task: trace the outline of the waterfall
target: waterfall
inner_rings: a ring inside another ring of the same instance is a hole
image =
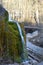
[[[23,37],[21,28],[18,22],[14,20],[15,23],[17,24],[18,28],[21,38],[23,45],[25,44],[24,37]],[[14,21],[11,19],[11,15],[9,13],[9,21]]]
[[[22,30],[18,22],[19,21],[13,20],[12,21],[10,14],[9,15],[9,21],[11,22],[15,21],[13,22],[16,23],[20,34],[23,46],[23,51],[24,49],[23,56],[24,56],[23,59],[24,57],[23,63],[28,63],[27,57],[26,59],[25,56],[25,51],[26,47],[25,49],[25,43],[24,38],[22,32]]]
[[[12,21],[11,15],[9,13],[9,21]]]
[[[19,32],[21,37],[22,43],[25,44],[24,37],[23,37],[21,28],[18,22],[16,20],[16,23],[18,27]]]
[[[18,28],[21,38],[23,46],[23,51],[24,49],[23,55],[24,57],[23,64],[26,64],[24,63],[28,64],[28,61],[26,57],[25,59],[25,55],[26,49],[25,51],[26,47],[25,49],[25,43],[24,38],[22,32],[22,30],[18,22],[19,21],[13,21],[17,24]]]

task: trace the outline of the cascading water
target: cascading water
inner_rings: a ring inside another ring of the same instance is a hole
[[[11,15],[9,13],[9,21],[12,21]]]
[[[24,37],[23,37],[21,28],[18,22],[16,21],[15,21],[18,27],[21,38],[23,45],[25,44]]]
[[[23,37],[21,28],[18,22],[17,21],[13,21],[17,24],[19,32],[21,37],[22,43],[25,44],[24,37]],[[11,19],[11,15],[9,13],[9,20],[10,22],[14,20]]]
[[[23,56],[22,54],[23,58],[23,63],[28,63],[27,57],[25,57],[25,49],[26,51],[25,45],[24,36],[23,38],[22,30],[18,22],[14,20],[12,20],[10,14],[9,15],[9,20],[10,22],[14,21],[14,23],[16,23],[20,34],[23,46]]]

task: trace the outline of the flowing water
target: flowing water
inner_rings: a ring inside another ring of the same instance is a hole
[[[9,21],[12,21],[11,15],[9,13]]]
[[[24,65],[27,64],[28,65],[29,59],[28,61],[26,57],[25,59],[25,51],[26,53],[25,48],[25,43],[24,38],[22,32],[22,30],[17,20],[16,22],[14,19],[14,21],[17,25],[21,38],[23,47],[24,52],[23,53],[24,58],[23,63]],[[40,48],[36,46],[31,44],[32,43],[28,41],[26,42],[27,48],[29,47],[30,48],[36,53],[42,54],[43,56],[43,52],[40,53],[40,51],[43,51],[43,49]],[[13,19],[12,21],[10,17],[12,16],[9,16],[9,21],[11,21],[12,23]],[[38,20],[39,21],[38,16],[37,14],[37,22]],[[27,40],[28,40],[28,39],[27,38]],[[39,52],[37,52],[37,51],[38,51]],[[33,60],[32,59],[32,61],[33,61]],[[35,61],[36,61],[36,60],[35,59]],[[39,23],[39,22],[38,22],[38,23]]]
[[[15,19],[14,21],[17,25],[21,38],[23,45],[25,44],[24,38],[22,32],[22,30],[17,20],[16,22]],[[9,13],[9,21],[12,22],[13,20],[11,19],[11,15]]]
[[[22,42],[23,48],[23,52],[24,50],[22,57],[23,55],[23,60],[24,58],[23,63],[28,63],[27,57],[25,55],[26,50],[25,46],[25,42],[22,32],[22,30],[18,22],[19,21],[13,20],[12,21],[10,14],[9,15],[9,20],[10,22],[14,21],[14,23],[16,23],[20,34]]]

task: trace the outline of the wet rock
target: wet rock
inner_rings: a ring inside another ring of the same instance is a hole
[[[37,64],[38,65],[43,65],[43,60],[42,62]]]
[[[20,65],[17,63],[13,63],[15,64],[8,64],[11,65]]]
[[[33,60],[33,65],[37,65],[39,63],[37,61]]]
[[[21,65],[31,65],[33,64],[29,61],[27,61],[20,64]]]
[[[0,64],[1,65],[20,65],[17,63],[13,63],[15,64]]]

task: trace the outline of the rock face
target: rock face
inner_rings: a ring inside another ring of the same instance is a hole
[[[7,40],[5,32],[5,28],[7,28],[6,23],[7,25],[7,21],[5,20],[8,20],[8,12],[3,8],[2,7],[0,4],[0,52],[2,56],[3,51],[2,53],[3,49],[2,47],[4,46],[5,42],[6,38]],[[4,40],[4,38],[5,38],[5,39]]]
[[[0,23],[2,19],[3,20],[8,20],[8,13],[3,7],[2,9],[2,5],[0,5]]]
[[[12,21],[13,22],[9,22],[8,19],[8,13],[0,4],[0,58],[2,58],[3,63],[5,61],[7,62],[8,59],[9,62],[13,61],[14,63],[14,61],[17,62],[21,62],[22,60],[23,58],[24,60],[23,53],[23,47],[21,39],[17,25],[17,24]],[[4,60],[4,61],[3,61],[3,60]],[[11,60],[11,61],[10,61],[10,60]]]
[[[7,1],[3,0],[2,3],[3,1],[3,6],[7,9],[13,18],[14,19],[21,21],[21,22],[26,20],[26,21],[34,23],[36,23],[36,19],[37,17],[36,18],[37,8],[38,10],[38,17],[41,23],[42,21],[43,23],[43,0],[17,0],[19,1],[15,0],[9,1],[11,0]],[[7,6],[8,6],[8,7],[7,8]]]

